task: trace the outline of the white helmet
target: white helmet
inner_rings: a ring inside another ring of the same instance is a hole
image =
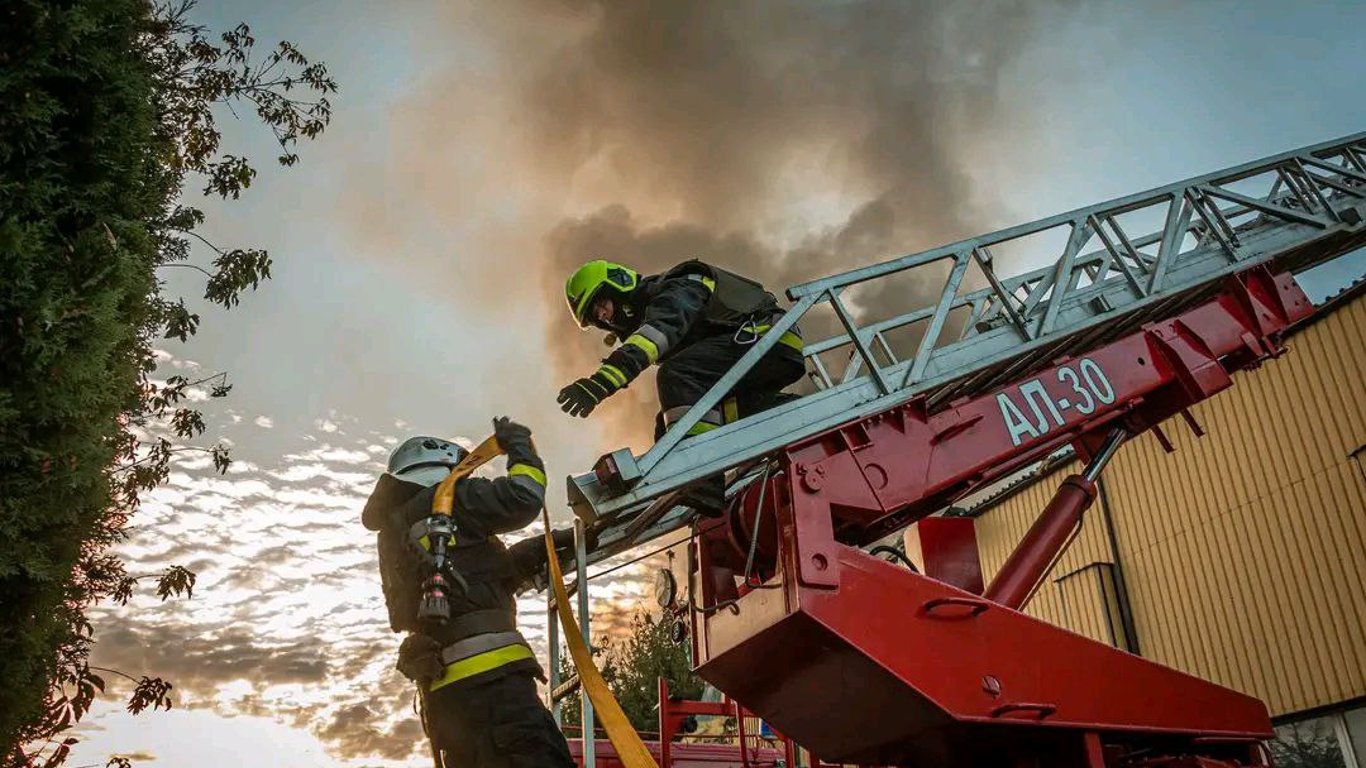
[[[467,456],[468,451],[454,443],[438,438],[426,436],[417,436],[406,440],[390,454],[386,473],[401,481],[427,487],[439,483],[449,475],[451,469]]]

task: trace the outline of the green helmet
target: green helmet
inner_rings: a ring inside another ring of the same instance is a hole
[[[614,298],[621,298],[635,289],[639,279],[638,273],[622,265],[602,260],[595,260],[586,263],[574,272],[566,282],[565,289],[566,299],[572,315],[580,326],[585,328],[590,324],[587,314],[593,302],[604,289],[615,294]]]

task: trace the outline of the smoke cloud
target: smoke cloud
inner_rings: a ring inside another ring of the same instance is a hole
[[[978,131],[994,123],[999,78],[1031,36],[1032,13],[1024,3],[685,4],[662,2],[575,2],[553,4],[582,30],[550,58],[547,70],[528,73],[526,106],[541,164],[571,171],[586,198],[606,204],[556,225],[545,238],[540,270],[546,303],[563,305],[562,281],[576,265],[593,258],[615,259],[650,274],[693,256],[760,279],[777,295],[788,285],[973,234],[971,191],[965,167]],[[851,297],[863,318],[881,318],[916,308],[938,294],[939,279],[888,282]],[[607,349],[582,338],[561,312],[548,318],[554,368],[563,378],[584,375]],[[616,416],[614,436],[636,444],[649,434],[654,398],[649,382],[640,382],[625,401],[603,407]],[[834,331],[830,319],[812,318],[804,328],[810,340]]]
[[[538,0],[469,8],[444,6],[427,43],[447,55],[447,66],[434,68],[397,110],[389,157],[357,162],[361,172],[411,191],[377,205],[375,194],[356,192],[354,224],[378,252],[404,251],[404,265],[422,277],[420,290],[436,290],[477,307],[484,315],[521,323],[542,322],[544,349],[511,354],[504,370],[485,370],[514,390],[551,386],[528,378],[525,355],[547,355],[554,388],[592,371],[608,349],[572,324],[564,307],[563,282],[576,265],[593,258],[611,258],[649,274],[695,256],[758,279],[778,295],[790,284],[968,236],[993,219],[975,206],[992,198],[970,183],[974,153],[997,135],[1001,80],[1035,35],[1045,6],[1020,1],[677,4],[660,0]],[[652,383],[642,379],[593,415],[611,446],[648,444],[656,408]],[[849,301],[866,320],[908,311],[928,301],[939,289],[910,280],[850,292]],[[809,340],[822,337],[831,324],[814,319],[803,326]],[[455,39],[479,41],[474,49],[448,53]],[[471,209],[486,214],[475,224],[461,214]],[[475,253],[450,255],[449,242]],[[547,400],[539,389],[526,396]]]

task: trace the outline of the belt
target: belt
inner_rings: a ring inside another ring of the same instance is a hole
[[[452,683],[484,673],[514,662],[528,659],[534,660],[534,653],[518,631],[489,633],[468,638],[446,646],[442,651],[441,657],[445,668],[442,676],[430,684],[429,690],[434,691]]]

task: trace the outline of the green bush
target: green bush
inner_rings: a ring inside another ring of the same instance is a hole
[[[151,345],[161,337],[188,338],[200,322],[179,300],[163,296],[157,270],[189,259],[188,234],[204,217],[176,202],[188,175],[203,177],[207,191],[236,198],[255,174],[245,159],[220,154],[211,110],[222,101],[250,100],[282,146],[281,164],[293,164],[292,144],[319,134],[331,116],[325,94],[337,89],[321,65],[311,65],[287,42],[256,65],[245,55],[255,42],[242,25],[213,42],[186,20],[190,4],[150,5],[142,0],[8,0],[0,12],[0,384],[0,732],[0,752],[10,764],[35,762],[21,745],[58,736],[82,716],[104,681],[85,662],[92,635],[83,611],[100,599],[128,600],[135,582],[108,548],[120,540],[140,494],[164,480],[172,452],[210,450],[221,471],[229,461],[223,448],[190,445],[205,429],[199,413],[179,405],[189,386],[208,384],[216,397],[229,391],[221,375],[198,383],[176,378],[154,385]],[[263,251],[216,249],[205,297],[228,308],[269,275],[270,259]],[[169,705],[163,681],[142,677],[129,708]],[[188,592],[194,575],[173,567],[160,579],[159,595]],[[65,741],[41,758],[56,765],[66,756]],[[310,102],[285,96],[295,85],[319,98]],[[280,68],[267,76],[262,69],[271,60]]]

